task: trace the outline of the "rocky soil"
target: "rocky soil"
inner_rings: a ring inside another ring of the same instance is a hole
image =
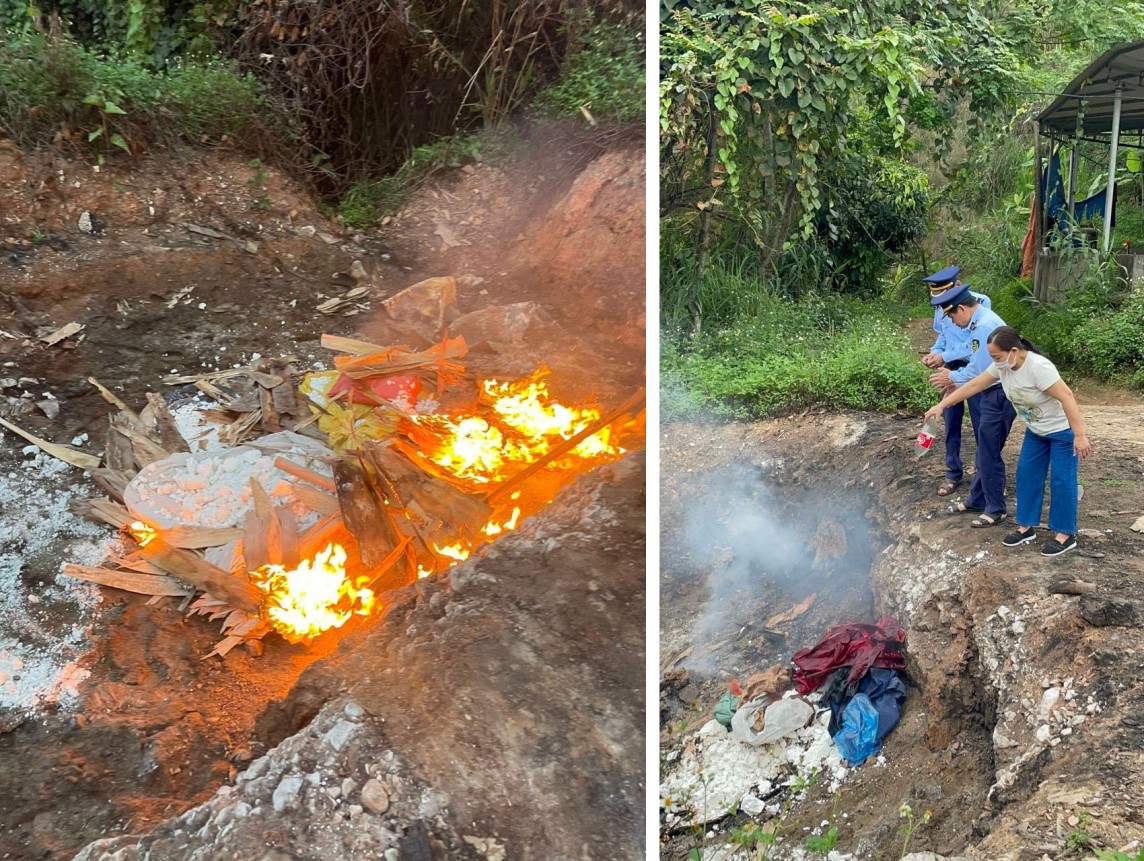
[[[814,643],[829,625],[895,615],[909,632],[909,693],[899,724],[886,740],[880,759],[845,773],[810,775],[794,762],[765,798],[743,804],[757,814],[726,811],[704,829],[689,828],[686,799],[675,815],[661,810],[661,857],[682,859],[698,845],[714,858],[745,858],[743,827],[778,819],[780,841],[771,858],[805,858],[805,837],[838,828],[834,859],[902,858],[902,804],[912,808],[916,824],[909,849],[993,861],[1091,858],[1094,847],[1135,852],[1144,842],[1141,713],[1140,585],[1144,580],[1144,536],[1130,529],[1144,513],[1144,404],[1120,392],[1120,405],[1083,405],[1095,452],[1081,467],[1080,548],[1056,560],[1040,557],[1039,544],[1004,549],[1001,529],[971,530],[966,517],[948,514],[935,492],[944,472],[938,457],[915,460],[912,441],[919,423],[915,416],[810,413],[780,420],[717,425],[669,424],[662,431],[661,756],[665,776],[701,741],[696,734],[732,677],[743,679]],[[816,595],[805,614],[775,626],[785,638],[762,630],[765,619]],[[1012,471],[1022,430],[1018,423],[1005,453]]]
[[[644,478],[640,454],[584,480],[511,539],[435,581],[384,600],[386,615],[325,636],[308,649],[268,638],[263,657],[236,650],[225,659],[200,660],[218,636],[213,624],[181,614],[175,604],[62,582],[61,561],[94,561],[109,530],[91,530],[66,514],[67,498],[99,493],[76,471],[58,470],[7,432],[0,458],[0,574],[0,697],[0,857],[12,859],[399,857],[625,858],[642,845]],[[140,164],[97,167],[56,155],[22,153],[0,140],[0,409],[9,420],[44,438],[100,451],[109,409],[86,379],[92,376],[135,407],[167,376],[245,363],[253,356],[295,355],[304,366],[326,362],[321,333],[373,336],[379,302],[425,276],[463,275],[457,303],[464,312],[530,301],[527,325],[474,338],[469,365],[482,374],[512,377],[547,363],[555,396],[617,404],[644,384],[644,175],[641,148],[560,130],[534,128],[513,158],[432,178],[385,224],[367,231],[342,231],[301,188],[270,167],[223,152],[167,153]],[[369,288],[330,316],[316,308],[357,286]],[[50,335],[72,321],[84,330],[49,345]],[[50,688],[34,686],[55,664],[67,664]]]

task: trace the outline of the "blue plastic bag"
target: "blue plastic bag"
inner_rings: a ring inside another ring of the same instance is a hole
[[[858,765],[878,752],[880,745],[878,739],[879,716],[868,695],[859,693],[854,696],[845,707],[842,720],[842,727],[834,737],[834,741],[847,765],[852,767]]]

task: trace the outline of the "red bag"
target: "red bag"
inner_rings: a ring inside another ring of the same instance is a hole
[[[374,377],[356,381],[341,374],[328,392],[332,398],[348,391],[350,403],[375,406],[384,401],[403,400],[414,404],[421,389],[421,382],[417,377],[408,375],[399,375],[384,377]]]
[[[886,616],[875,625],[860,623],[846,623],[831,627],[815,646],[795,652],[791,660],[797,667],[793,679],[797,691],[804,695],[818,688],[830,674],[839,668],[851,666],[847,684],[853,684],[862,678],[871,667],[905,670],[906,632],[894,617]]]

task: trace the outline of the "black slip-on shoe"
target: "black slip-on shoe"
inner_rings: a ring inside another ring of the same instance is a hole
[[[1031,528],[1024,532],[1016,530],[1005,536],[1002,540],[1003,545],[1009,547],[1016,547],[1033,541],[1038,537],[1035,529]]]
[[[1075,536],[1069,536],[1063,544],[1054,538],[1047,543],[1042,550],[1041,556],[1052,557],[1061,555],[1077,547],[1077,542]]]

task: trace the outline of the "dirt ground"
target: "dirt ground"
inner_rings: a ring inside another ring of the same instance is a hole
[[[971,530],[966,517],[950,515],[935,492],[945,472],[939,453],[917,461],[912,448],[920,417],[816,412],[770,421],[722,424],[671,423],[661,433],[661,780],[674,774],[693,753],[714,748],[700,730],[733,677],[742,680],[816,643],[829,625],[895,615],[908,631],[908,693],[899,724],[886,740],[880,757],[834,780],[821,773],[808,780],[797,762],[788,763],[779,779],[753,790],[765,812],[722,811],[701,828],[689,823],[705,785],[700,779],[689,801],[661,811],[661,857],[756,858],[744,834],[751,821],[780,823],[773,858],[822,857],[803,850],[806,838],[837,828],[834,859],[900,858],[904,850],[900,805],[910,805],[917,823],[908,848],[980,859],[1019,861],[1089,857],[1091,847],[1130,848],[1144,841],[1140,726],[1139,591],[1144,579],[1144,536],[1128,528],[1144,513],[1144,402],[1129,393],[1078,385],[1094,453],[1081,465],[1080,548],[1058,560],[1040,557],[1040,543],[1013,550],[999,545],[1006,528]],[[765,620],[815,595],[806,613],[766,630]],[[1017,422],[1005,451],[1010,483],[1023,429]]]
[[[525,300],[542,306],[542,323],[511,344],[477,344],[473,367],[508,376],[548,364],[554,396],[616,404],[643,385],[643,248],[634,248],[628,231],[642,232],[643,184],[640,150],[549,129],[534,129],[514,159],[503,165],[475,164],[427,183],[382,228],[347,232],[325,218],[315,200],[274,169],[220,151],[159,155],[138,166],[98,168],[57,156],[24,154],[0,140],[0,376],[14,383],[0,392],[0,414],[35,434],[64,444],[86,433],[88,451],[100,451],[110,409],[86,379],[92,376],[137,408],[147,391],[165,391],[163,376],[244,364],[253,356],[295,355],[304,367],[330,358],[318,345],[322,333],[370,337],[380,301],[426,276],[465,275],[457,301],[462,312]],[[298,724],[267,706],[285,697],[304,669],[333,651],[352,626],[305,649],[271,638],[262,658],[237,650],[225,660],[201,660],[218,637],[213,624],[126,593],[107,591],[92,619],[77,619],[74,604],[41,597],[73,548],[64,535],[49,551],[24,555],[19,581],[38,611],[37,647],[52,648],[52,638],[79,625],[90,650],[81,662],[92,675],[78,687],[78,705],[0,711],[0,858],[66,860],[94,838],[144,830],[200,802]],[[368,293],[348,315],[323,316],[315,308],[355,285],[345,277],[356,259],[366,269]],[[6,431],[0,476],[23,470],[29,457]],[[49,346],[42,338],[73,320],[86,326],[80,334]],[[54,418],[33,404],[48,391],[60,409]],[[0,622],[20,639],[21,615]],[[210,238],[187,225],[215,230],[230,238]],[[609,194],[631,202],[604,207]],[[642,529],[644,512],[625,512]],[[101,495],[73,474],[87,495]]]

